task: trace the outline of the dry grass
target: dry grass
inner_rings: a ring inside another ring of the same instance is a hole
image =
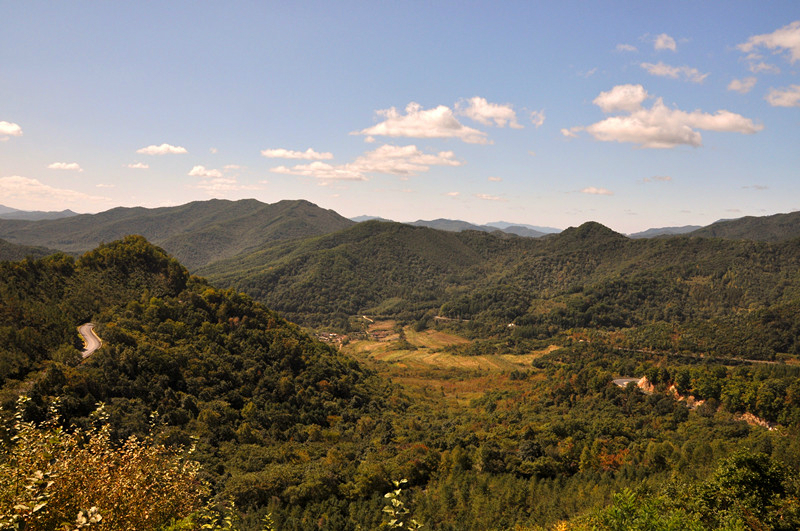
[[[407,343],[414,346],[416,350],[399,348],[400,335],[395,331],[395,321],[377,321],[369,326],[370,339],[354,341],[343,347],[342,351],[411,391],[415,390],[426,395],[437,395],[460,404],[466,404],[469,400],[481,396],[486,390],[501,387],[518,387],[522,383],[509,380],[507,373],[516,370],[525,371],[531,368],[533,360],[557,348],[553,345],[542,351],[536,351],[523,355],[496,355],[462,356],[446,352],[447,347],[468,344],[470,340],[450,333],[434,330],[415,331],[408,327],[402,329]]]

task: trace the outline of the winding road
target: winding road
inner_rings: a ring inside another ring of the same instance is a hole
[[[94,323],[86,323],[78,327],[78,331],[84,341],[85,347],[81,354],[84,360],[101,347],[102,343],[100,339],[94,331]]]

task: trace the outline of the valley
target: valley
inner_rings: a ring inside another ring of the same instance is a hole
[[[254,236],[278,216],[291,238],[267,234],[208,252],[209,220],[181,234],[183,256],[205,256],[193,270],[142,236],[126,236],[73,257],[75,250],[0,262],[0,394],[5,420],[26,441],[50,437],[55,422],[73,434],[101,425],[109,460],[132,435],[170,458],[194,463],[186,481],[202,480],[182,512],[164,513],[176,530],[235,520],[237,529],[260,529],[268,517],[276,529],[372,530],[384,523],[384,494],[403,478],[402,498],[415,518],[430,528],[455,531],[497,529],[620,529],[636,520],[649,522],[644,528],[717,529],[757,522],[760,528],[787,529],[799,522],[797,472],[800,468],[800,284],[798,240],[790,237],[765,241],[679,235],[633,240],[592,222],[536,239],[481,231],[451,232],[381,221],[308,226],[307,219],[339,219],[303,203],[264,206],[248,203]],[[65,489],[70,475],[43,489],[53,501],[43,514],[24,513],[22,500],[6,489],[5,510],[32,521],[57,521],[74,498]],[[67,223],[63,220],[13,221],[14,252],[57,244],[38,223]],[[198,217],[205,207],[234,224],[243,222],[227,203],[214,202],[143,214],[165,220],[188,210]],[[84,359],[77,325],[94,322],[103,346]],[[738,478],[750,474],[764,482],[769,502],[744,496]],[[9,465],[25,450],[4,434],[6,482],[20,470]],[[648,378],[648,392],[614,382],[622,377]],[[37,465],[48,475],[58,463],[42,456]],[[769,218],[754,224],[765,234],[775,234]],[[675,395],[696,397],[691,409]]]

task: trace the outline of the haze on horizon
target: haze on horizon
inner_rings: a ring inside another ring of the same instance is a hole
[[[96,212],[119,206],[165,206],[212,198],[254,198],[271,204],[282,199],[305,199],[349,217],[369,215],[401,220],[448,218],[483,224],[497,220],[563,228],[593,219],[623,234],[664,226],[707,225],[719,219],[787,212],[799,209],[800,15],[795,2],[671,5],[669,10],[627,1],[592,5],[571,1],[553,5],[437,2],[433,4],[343,2],[323,5],[195,4],[190,2],[109,4],[32,2],[5,5],[0,41],[0,204],[22,210]]]

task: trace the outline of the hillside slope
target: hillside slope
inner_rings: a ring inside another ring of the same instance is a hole
[[[793,213],[778,214],[760,217],[749,216],[737,219],[719,221],[689,233],[693,236],[764,241],[781,241],[800,237],[800,212],[791,212]]]
[[[14,243],[52,248],[74,254],[85,252],[104,242],[112,241],[130,234],[139,234],[168,251],[190,269],[232,256],[268,242],[323,234],[350,227],[354,223],[330,210],[322,209],[306,201],[283,201],[273,204],[265,204],[253,199],[233,201],[215,200],[194,202],[179,206],[150,209],[142,208],[117,208],[96,214],[87,214],[54,220],[31,221],[15,220],[0,220],[0,237]]]
[[[582,327],[635,330],[658,323],[673,330],[672,338],[663,348],[703,349],[709,343],[740,349],[760,358],[799,348],[789,330],[800,329],[800,323],[791,310],[800,304],[800,280],[795,271],[800,258],[800,239],[773,243],[680,236],[651,239],[630,239],[592,221],[539,239],[517,238],[473,231],[451,232],[372,221],[326,236],[283,243],[217,263],[199,270],[216,284],[244,291],[296,322],[311,326],[332,325],[345,331],[354,323],[348,318],[365,314],[427,322],[434,316],[473,322],[471,327],[494,326],[495,334],[544,339],[571,328]],[[750,336],[735,325],[746,321]]]

